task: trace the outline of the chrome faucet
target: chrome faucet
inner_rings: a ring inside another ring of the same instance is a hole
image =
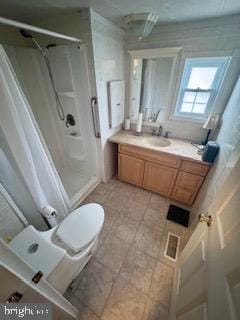
[[[161,137],[162,135],[163,128],[160,124],[158,131],[157,136]]]

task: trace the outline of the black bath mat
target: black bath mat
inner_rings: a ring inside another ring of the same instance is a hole
[[[174,205],[170,205],[167,216],[167,219],[174,222],[184,226],[184,227],[188,227],[189,219],[189,211],[182,208],[178,207]]]

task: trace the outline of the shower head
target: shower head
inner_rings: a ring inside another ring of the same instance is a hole
[[[31,38],[32,40],[33,37],[28,31],[24,29],[20,29],[19,31],[23,37],[27,38]]]

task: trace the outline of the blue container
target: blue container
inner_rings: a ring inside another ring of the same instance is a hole
[[[208,141],[205,148],[204,149],[202,156],[202,160],[211,163],[213,163],[220,149],[220,148],[219,144],[215,141]]]

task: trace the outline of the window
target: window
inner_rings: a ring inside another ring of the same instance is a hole
[[[182,116],[194,118],[206,118],[212,108],[217,94],[224,77],[226,70],[230,60],[230,57],[217,57],[215,58],[196,58],[186,59],[182,78],[178,95],[177,103],[175,111],[175,116]]]

